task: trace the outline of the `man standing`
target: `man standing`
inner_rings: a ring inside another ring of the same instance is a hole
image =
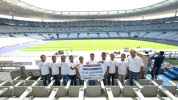
[[[122,85],[124,85],[124,81],[127,74],[128,75],[127,69],[128,67],[128,63],[126,59],[126,55],[125,54],[121,54],[121,60],[119,61],[118,62],[116,70],[116,75],[117,77],[119,73],[119,78],[117,78],[121,81]]]
[[[76,71],[77,72],[77,76],[79,79],[79,81],[80,85],[84,85],[84,80],[81,80],[81,71],[83,67],[84,63],[84,59],[81,55],[79,58],[79,62],[76,67],[77,68]]]
[[[108,76],[110,64],[109,63],[106,59],[106,53],[104,52],[103,51],[101,57],[102,55],[102,59],[98,62],[101,63],[102,63],[104,68],[103,69],[104,75],[103,78],[104,76],[103,82],[105,86],[106,84],[106,80]],[[107,85],[110,85],[110,80],[108,80],[109,82],[108,81],[109,84]]]
[[[110,76],[112,79],[112,85],[114,85],[114,78],[117,64],[117,61],[113,58],[115,58],[115,56],[112,52],[110,55],[109,65],[110,65],[109,71],[108,84],[109,86],[110,84]]]
[[[143,68],[144,64],[142,60],[139,56],[136,56],[136,51],[132,49],[131,51],[130,49],[130,55],[132,55],[128,57],[128,62],[129,76],[129,84],[132,85],[133,85],[133,79],[135,76],[136,81],[139,82],[141,77],[142,77]]]
[[[64,86],[66,86],[69,78],[68,79],[69,70],[68,69],[69,63],[66,62],[66,58],[63,54],[61,57],[61,61],[60,65],[61,69],[61,73],[63,81]]]
[[[76,68],[77,68],[73,60],[74,60],[74,59],[73,55],[70,55],[69,58],[70,62],[69,63],[69,77],[71,81],[70,85],[72,85],[76,86],[77,85],[76,82]]]
[[[148,64],[147,62],[147,66],[148,67],[144,68],[144,75],[147,75],[147,73],[150,67],[151,67],[151,63],[152,63],[151,57],[149,57],[149,54],[146,50],[145,54],[147,54]]]
[[[154,61],[154,65],[151,72],[152,78],[152,79],[156,79],[158,74],[159,74],[159,70],[161,67],[161,65],[165,58],[163,55],[164,55],[164,51],[160,51],[159,53],[154,53],[154,55],[150,58],[156,60]],[[155,55],[159,55],[155,57],[154,58]]]
[[[94,60],[95,56],[94,52],[93,54],[92,52],[90,55],[90,59],[87,63],[86,61],[86,64],[97,64],[97,61]],[[96,80],[89,80],[89,85],[96,85]]]
[[[56,86],[60,86],[60,77],[59,76],[61,72],[60,64],[56,62],[56,58],[57,60],[56,56],[52,56],[52,62],[50,64],[50,69],[51,67],[53,77],[55,81],[55,84]]]
[[[41,58],[41,62],[39,62],[38,67],[40,69],[40,76],[42,77],[43,83],[44,86],[47,86],[47,84],[46,81],[48,81],[48,84],[50,84],[51,81],[50,79],[50,76],[51,74],[50,74],[50,67],[49,66],[50,64],[48,62],[46,62],[46,56],[45,55],[42,55],[40,57]],[[49,74],[50,74],[50,75]]]

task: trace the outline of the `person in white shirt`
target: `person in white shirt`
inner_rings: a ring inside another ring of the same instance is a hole
[[[79,83],[80,85],[84,85],[84,80],[81,80],[81,73],[80,72],[83,67],[84,63],[84,59],[81,55],[79,58],[79,62],[76,67],[77,67],[76,72],[77,72],[77,76],[79,79]]]
[[[46,56],[45,55],[41,55],[40,58],[41,58],[41,62],[39,62],[38,67],[40,70],[40,75],[42,78],[44,87],[45,86],[47,86],[47,84],[46,82],[47,80],[49,85],[51,81],[50,78],[51,73],[50,75],[50,69],[49,65],[51,65],[47,62],[46,61]]]
[[[61,73],[63,81],[64,86],[66,86],[69,78],[68,77],[69,72],[68,69],[69,63],[68,63],[64,60],[66,60],[66,58],[63,54],[61,57],[60,68],[61,66]]]
[[[125,54],[121,54],[121,59],[122,60],[118,61],[116,71],[116,75],[117,77],[119,73],[119,78],[118,78],[121,82],[123,86],[124,84],[125,76],[126,78],[128,71],[127,73],[128,63],[126,59],[125,60],[126,56]]]
[[[105,86],[106,84],[106,79],[108,78],[108,74],[110,69],[110,65],[108,61],[106,59],[106,52],[102,52],[102,56],[101,54],[102,59],[98,62],[101,63],[102,63],[104,68],[103,67],[104,74],[103,78],[104,76],[103,82]],[[108,79],[109,82],[107,83],[110,83],[110,81]]]
[[[143,68],[144,64],[142,60],[139,56],[136,56],[136,51],[132,49],[131,51],[130,49],[130,55],[132,55],[128,57],[128,62],[129,76],[129,84],[132,85],[133,85],[133,79],[135,76],[136,81],[139,82],[140,82],[140,78],[142,77]]]
[[[97,61],[94,60],[95,56],[94,52],[93,54],[92,52],[90,55],[90,59],[87,63],[86,61],[86,64],[97,64]],[[89,85],[96,85],[96,80],[89,80]]]
[[[108,81],[108,85],[110,85],[110,76],[112,79],[112,85],[114,85],[114,78],[117,64],[117,61],[113,59],[115,58],[115,57],[113,53],[111,53],[110,56],[109,65],[110,63],[109,74]]]
[[[76,69],[77,69],[76,65],[73,60],[74,60],[74,59],[73,55],[70,55],[69,58],[70,62],[69,63],[68,69],[69,67],[69,78],[71,81],[70,85],[72,85],[76,86]]]
[[[52,56],[52,62],[50,64],[50,69],[51,67],[53,77],[55,81],[55,85],[58,86],[60,86],[60,75],[59,77],[60,74],[58,73],[61,73],[60,63],[57,63],[56,60],[57,59],[56,56]]]

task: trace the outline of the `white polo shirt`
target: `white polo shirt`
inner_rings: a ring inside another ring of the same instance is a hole
[[[142,60],[139,56],[135,56],[133,59],[130,55],[128,58],[128,62],[129,70],[133,72],[140,72],[141,65],[142,66],[144,66],[144,64]]]
[[[69,71],[69,75],[76,75],[76,69],[73,69],[73,70],[69,67],[75,68],[76,66],[77,65],[73,62],[69,62],[69,66],[68,67]]]
[[[49,74],[49,67],[50,63],[46,62],[41,62],[41,60],[38,64],[38,68],[41,69],[41,73],[42,75],[46,75]]]
[[[104,69],[103,67],[103,72],[105,75],[108,65],[110,68],[110,64],[109,61],[100,59],[99,62],[103,61],[103,64],[102,62]]]
[[[68,69],[69,63],[67,62],[60,62],[61,71],[61,75],[68,75],[69,74],[69,70]]]
[[[91,64],[97,64],[97,61],[93,60],[89,60],[88,63]]]
[[[56,63],[52,62],[50,63],[50,67],[52,71],[52,75],[58,75],[59,73],[59,71],[60,63],[54,62]]]
[[[117,63],[118,69],[118,74],[124,75],[128,74],[127,73],[128,62],[126,60],[124,61],[120,61],[122,60],[118,61],[118,65]]]
[[[111,74],[115,73],[115,70],[117,65],[117,61],[115,60],[109,60],[110,68],[109,69],[109,73],[111,73]]]
[[[84,65],[85,64],[78,63],[81,64],[77,67],[80,75],[81,75],[81,71]],[[76,66],[78,65],[77,63]]]

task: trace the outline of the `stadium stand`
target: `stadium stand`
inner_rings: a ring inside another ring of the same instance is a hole
[[[94,33],[89,33],[89,38],[98,38],[98,34]]]
[[[121,37],[117,34],[119,33],[114,32],[110,32],[108,33],[111,39],[112,38],[116,38]]]
[[[107,33],[101,32],[99,34],[99,38],[109,38],[110,37]]]
[[[76,33],[70,33],[68,37],[70,39],[77,39],[78,38],[78,34]]]
[[[88,34],[86,33],[82,33],[82,31],[79,35],[79,38],[88,38]]]
[[[176,63],[178,60],[178,50],[163,50],[165,53],[165,60],[162,64],[157,79],[152,79],[150,74],[145,73],[138,83],[134,78],[133,81],[133,86],[129,85],[129,80],[127,76],[124,83],[115,78],[114,81],[114,85],[108,85],[109,83],[104,84],[102,79],[96,79],[96,85],[92,86],[89,84],[88,75],[81,86],[80,81],[77,75],[77,85],[75,86],[71,85],[71,80],[67,80],[67,85],[63,84],[64,80],[60,77],[60,86],[56,86],[54,77],[50,77],[51,82],[44,86],[43,79],[39,70],[39,59],[42,52],[47,56],[47,62],[49,62],[54,53],[44,52],[51,48],[45,48],[45,50],[41,50],[42,46],[37,48],[41,52],[35,52],[31,53],[30,49],[25,52],[19,50],[29,46],[33,46],[42,43],[50,43],[47,41],[56,40],[62,40],[60,41],[68,40],[72,44],[68,47],[75,45],[71,42],[79,39],[84,40],[91,39],[90,43],[92,43],[94,52],[97,56],[94,58],[98,60],[101,56],[101,52],[96,50],[99,47],[101,42],[95,42],[91,40],[100,39],[119,39],[123,40],[125,39],[140,40],[170,44],[178,46],[178,0],[157,0],[160,1],[154,4],[142,7],[137,7],[132,9],[91,11],[81,11],[76,11],[72,9],[72,11],[62,11],[62,9],[53,10],[39,7],[28,3],[24,0],[0,0],[0,100],[178,100],[178,66],[166,61],[174,60]],[[90,51],[86,52],[63,48],[59,48],[57,51],[62,51],[56,56],[59,63],[61,61],[60,57],[64,55],[68,59],[64,62],[68,62],[69,54],[74,55],[74,62],[78,64],[78,58],[82,55],[86,61],[90,59],[89,54]],[[148,59],[153,53],[158,51],[154,50],[151,48],[144,48],[152,50],[148,56],[140,48],[139,43],[135,50],[137,50],[144,63],[144,68],[150,73],[151,69],[153,68],[154,60],[151,60],[151,66],[147,68]],[[125,52],[122,50],[117,50],[111,52],[108,50],[107,55],[114,52],[116,54],[115,60],[120,60],[120,54],[125,53],[128,57],[130,48],[121,43],[114,43],[123,46],[129,51]],[[66,45],[65,44],[55,44],[52,48]],[[82,6],[82,4],[76,5],[70,1],[71,5],[75,5],[75,8]],[[158,17],[161,15],[166,15],[171,14],[171,15],[164,17]],[[81,43],[82,45],[80,49],[88,44]],[[67,4],[59,3],[65,5],[68,8]],[[94,6],[96,2],[92,2]],[[101,5],[97,5],[99,9]],[[59,66],[63,66],[61,62]],[[145,2],[146,4],[152,1]],[[110,46],[110,43],[105,45]],[[55,3],[53,1],[49,3]],[[50,7],[50,4],[46,5]],[[110,5],[104,5],[105,7]],[[42,5],[45,1],[43,0]],[[99,75],[103,78],[104,76]],[[112,81],[107,79],[106,79],[108,81]],[[110,1],[114,4],[114,2]]]

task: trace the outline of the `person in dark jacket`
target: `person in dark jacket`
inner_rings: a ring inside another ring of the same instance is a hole
[[[153,67],[151,71],[152,79],[156,79],[159,73],[159,71],[161,67],[161,65],[165,58],[163,55],[164,55],[164,51],[160,51],[159,53],[154,53],[152,57],[150,58],[155,60],[154,63]],[[154,56],[157,55],[159,56]]]

